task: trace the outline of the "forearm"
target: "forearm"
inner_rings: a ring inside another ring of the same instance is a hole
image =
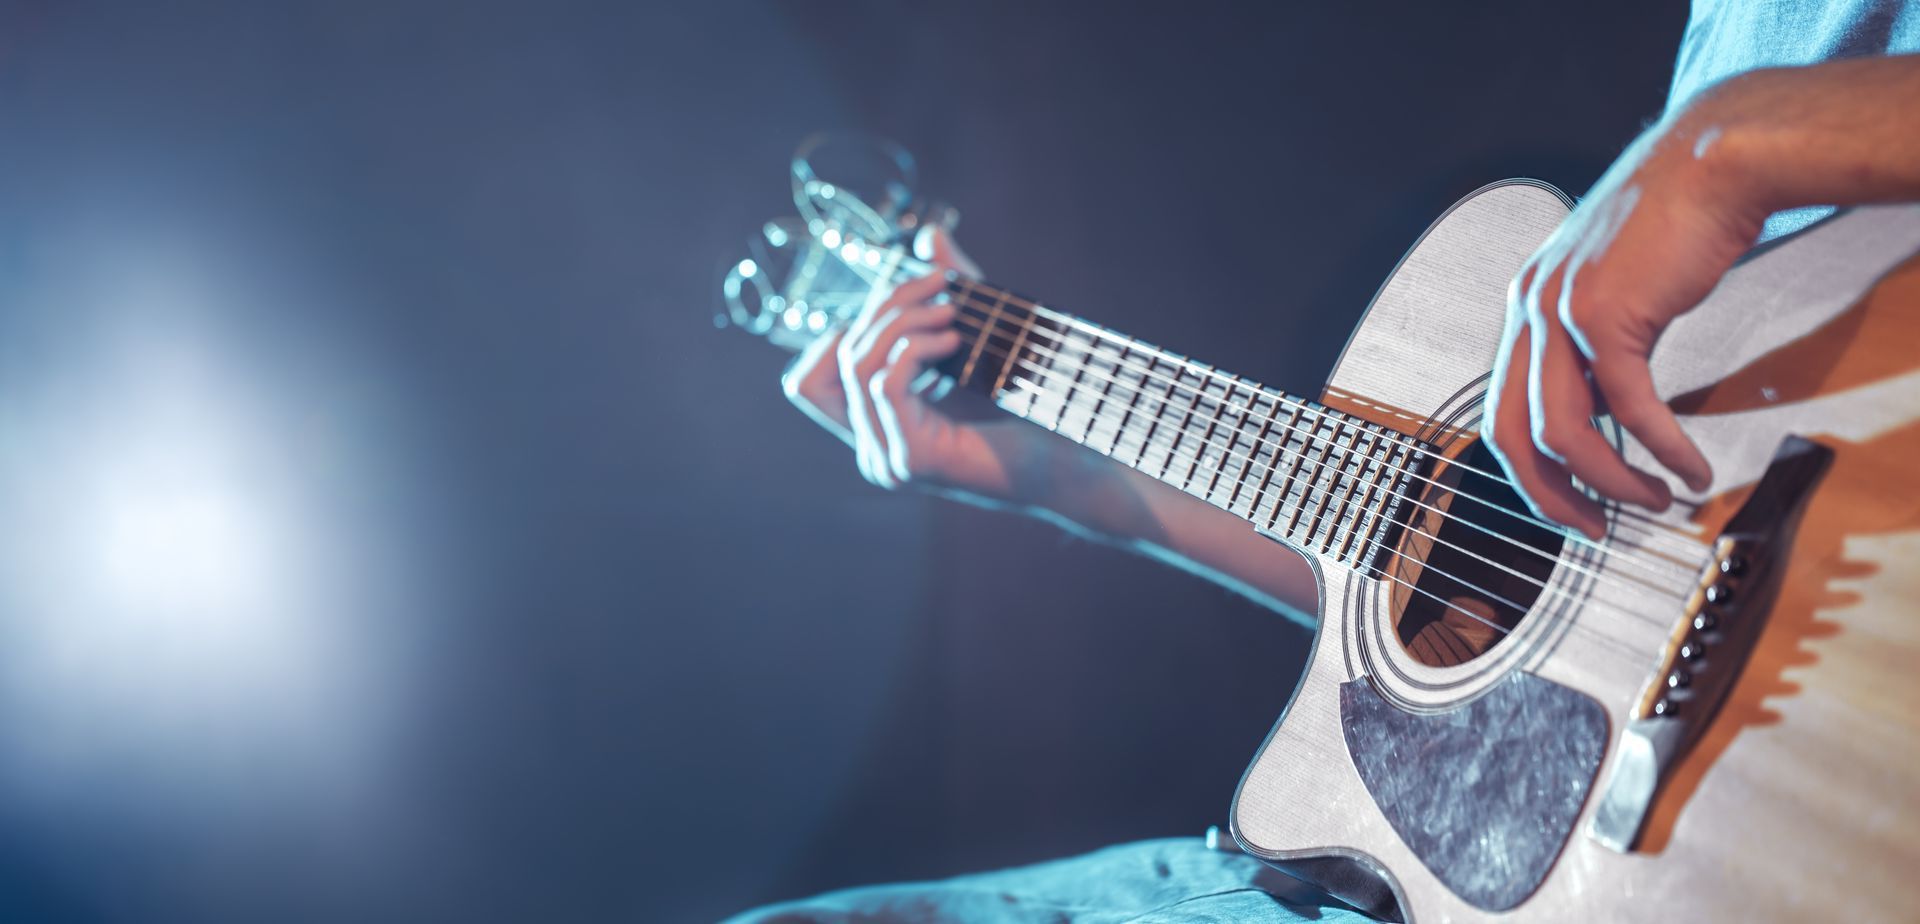
[[[1317,582],[1303,556],[1258,534],[1247,521],[1080,446],[1019,421],[999,421],[977,427],[1005,465],[1004,504],[1057,523],[1068,530],[1137,551],[1196,574],[1309,625],[1317,603]]]
[[[1685,126],[1678,134],[1692,144],[1694,156],[1703,160],[1727,193],[1759,214],[1807,205],[1842,206],[1920,200],[1920,54],[1843,60],[1804,67],[1763,69],[1737,76],[1714,88],[1675,117]]]

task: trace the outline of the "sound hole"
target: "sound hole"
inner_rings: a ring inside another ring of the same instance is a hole
[[[1502,471],[1492,453],[1476,441],[1458,460],[1464,465],[1446,467],[1421,499],[1402,541],[1396,576],[1413,584],[1396,595],[1403,600],[1396,631],[1407,651],[1419,662],[1441,667],[1463,664],[1488,651],[1517,626],[1539,596],[1564,540],[1556,531],[1538,525],[1524,503],[1505,482],[1483,475]]]

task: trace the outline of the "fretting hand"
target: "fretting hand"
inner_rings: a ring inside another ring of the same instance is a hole
[[[909,485],[959,492],[997,501],[1013,501],[1018,473],[1010,470],[1008,450],[1026,442],[990,438],[989,432],[1007,422],[980,424],[958,421],[938,408],[921,389],[927,368],[959,350],[962,338],[955,328],[956,308],[944,297],[946,271],[975,277],[979,272],[945,232],[928,227],[915,240],[916,255],[936,266],[936,272],[887,289],[877,289],[855,320],[811,343],[782,378],[785,392],[795,405],[854,448],[861,474],[875,484],[888,489]]]
[[[862,475],[884,488],[911,486],[985,506],[1016,508],[1056,523],[1076,533],[1142,551],[1220,583],[1274,608],[1298,614],[1315,606],[1316,580],[1304,560],[1251,530],[1243,519],[1027,422],[1009,416],[982,422],[955,419],[915,388],[928,368],[962,347],[955,308],[941,297],[947,270],[973,277],[978,271],[943,232],[927,231],[915,240],[917,255],[936,266],[936,273],[875,294],[854,321],[808,346],[782,379],[786,393],[796,406],[854,448]]]

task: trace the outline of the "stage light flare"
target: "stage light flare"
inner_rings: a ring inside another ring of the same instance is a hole
[[[368,475],[351,413],[317,398],[300,368],[315,344],[299,342],[299,361],[288,361],[288,344],[249,342],[207,307],[227,280],[149,262],[97,274],[111,291],[83,300],[63,291],[57,347],[0,380],[0,502],[10,516],[0,549],[0,721],[7,729],[0,776],[12,790],[55,805],[110,793],[149,814],[305,798],[314,806],[362,802],[386,732],[380,700],[393,695],[390,626],[380,622],[382,588],[356,550],[358,498]]]

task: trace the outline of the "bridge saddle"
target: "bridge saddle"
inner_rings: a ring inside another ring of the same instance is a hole
[[[1749,497],[1713,544],[1708,561],[1624,731],[1617,754],[1587,834],[1605,846],[1624,853],[1634,849],[1642,834],[1652,805],[1673,768],[1704,732],[1736,682],[1765,628],[1801,509],[1831,462],[1832,450],[1798,436],[1787,436]]]

